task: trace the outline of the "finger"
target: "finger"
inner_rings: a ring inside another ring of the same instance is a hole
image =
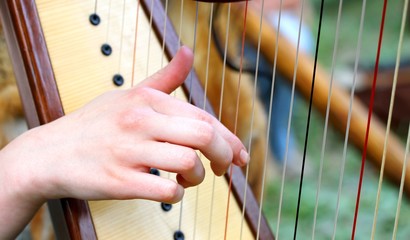
[[[205,111],[187,103],[177,99],[171,97],[167,95],[156,93],[155,102],[152,102],[151,105],[154,109],[156,111],[163,114],[172,116],[176,116],[195,119],[201,121],[208,123],[213,126],[220,135],[224,139],[229,143],[229,147],[232,149],[233,155],[233,163],[239,166],[245,166],[249,161],[249,155],[246,150],[240,139],[231,132],[221,123],[215,118],[209,114]]]
[[[205,171],[201,162],[197,154],[193,149],[187,147],[161,142],[148,142],[141,148],[136,151],[140,153],[140,156],[145,156],[139,162],[149,167],[179,174],[178,175],[178,182],[184,187],[189,187],[197,185],[201,183],[205,176]]]
[[[193,54],[191,50],[187,47],[182,46],[175,56],[167,66],[156,73],[139,84],[137,87],[150,87],[169,94],[182,84],[186,78],[192,67],[193,61]]]
[[[229,166],[233,158],[233,152],[230,145],[211,124],[206,122],[184,117],[162,115],[158,114],[156,117],[146,117],[144,126],[148,129],[150,129],[149,134],[154,140],[176,144],[200,150],[211,162],[212,170],[218,175],[222,175]],[[168,126],[164,129],[159,126]]]
[[[124,172],[124,175],[126,175],[125,180],[121,182],[117,188],[119,192],[115,195],[120,199],[144,199],[168,203],[175,203],[181,200],[184,194],[184,188],[173,180],[168,179],[160,177],[147,173],[132,171]]]

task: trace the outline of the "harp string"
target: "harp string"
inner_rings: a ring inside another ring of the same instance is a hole
[[[136,15],[135,28],[134,41],[133,52],[133,56],[132,72],[131,83],[131,87],[133,87],[135,82],[135,77],[136,59],[136,55],[138,31],[138,24],[139,14],[140,0],[137,1]]]
[[[98,0],[95,0],[94,7],[94,14],[98,13],[97,12],[97,6]]]
[[[246,23],[248,8],[248,1],[245,1],[244,16],[243,24],[242,41],[240,60],[240,69],[239,73],[237,89],[236,104],[235,118],[234,129],[233,133],[236,135],[237,133],[237,127],[239,111],[240,91],[242,73],[243,69],[243,63],[245,46],[246,28]],[[229,213],[230,203],[232,188],[233,170],[233,166],[231,166],[229,170],[230,174],[229,184],[228,191],[228,195],[226,211],[226,217],[225,226],[224,239],[227,239],[227,234],[229,218]]]
[[[206,66],[205,75],[204,94],[203,104],[202,108],[205,109],[206,107],[206,102],[208,89],[209,73],[210,54],[211,43],[212,35],[212,31],[211,31],[213,19],[214,11],[214,3],[211,3],[210,8],[211,9],[210,12],[209,25],[208,29],[209,29],[207,45]]]
[[[205,76],[204,93],[203,104],[202,109],[205,110],[207,101],[206,102],[207,97],[209,74],[210,54],[211,43],[212,33],[210,30],[212,26],[214,9],[214,3],[211,3],[210,9],[209,28],[208,38],[207,47],[207,52]],[[198,194],[199,196],[199,186],[197,186],[196,202],[195,207],[195,211],[194,238],[195,238],[197,214],[196,215],[199,203]],[[208,230],[208,235],[210,238],[210,233],[211,227],[209,227]],[[212,189],[212,194],[214,191],[214,189]],[[202,155],[201,153],[198,154]]]
[[[407,15],[407,8],[408,0],[406,0],[403,10],[402,17],[400,33],[398,44],[394,74],[393,81],[391,96],[390,100],[388,117],[386,133],[383,150],[383,154],[380,172],[378,187],[375,207],[374,214],[371,239],[374,239],[376,228],[378,212],[382,185],[384,173],[386,157],[388,138],[390,131],[392,114],[393,110],[397,84],[398,75],[400,64],[401,51],[402,49],[404,32],[405,30],[405,26]],[[405,164],[406,160],[406,156],[403,161]],[[403,169],[405,169],[405,165],[404,163]],[[396,220],[395,222],[395,229],[396,227]],[[404,178],[402,175],[402,179]],[[407,149],[406,152],[407,154]]]
[[[168,20],[167,17],[165,17],[164,18],[164,27],[163,31],[162,48],[161,66],[161,70],[164,66],[164,60],[166,56],[165,51],[166,36],[167,24]],[[180,206],[179,216],[178,221],[178,231],[181,231],[182,225],[183,208],[184,204],[183,203],[183,199],[181,199]],[[165,14],[167,16],[168,12],[168,5],[169,1],[167,0],[165,0],[164,6],[164,10]],[[179,31],[179,37],[180,35],[181,37],[182,25],[182,21],[180,21]],[[181,12],[180,17],[182,20],[183,15],[182,14],[182,2],[181,5]],[[174,97],[176,97],[176,95],[177,91],[174,91],[173,94]],[[168,171],[167,176],[168,174],[168,178],[170,178],[170,174]],[[180,37],[178,39],[178,44],[180,44]]]
[[[345,141],[343,151],[342,164],[343,172],[342,169],[339,178],[339,186],[337,198],[336,211],[334,223],[333,235],[333,239],[335,238],[338,218],[339,209],[341,193],[341,187],[343,180],[344,170],[346,159],[347,145],[347,141],[349,133],[351,118],[354,98],[356,86],[356,82],[357,74],[358,70],[359,60],[362,44],[362,36],[364,23],[364,19],[366,10],[366,0],[363,0],[362,5],[362,10],[361,14],[360,25],[358,33],[357,47],[356,52],[353,79],[350,98],[349,102],[350,102],[348,113],[347,124],[345,134]]]
[[[125,10],[126,0],[123,0],[122,13],[121,30],[119,52],[118,70],[118,74],[121,74],[121,70],[122,54],[123,43],[124,37],[123,38],[124,34],[125,16]]]
[[[362,4],[362,9],[358,37],[356,53],[352,87],[351,92],[349,103],[350,101],[349,107],[346,127],[345,134],[341,167],[339,175],[339,182],[337,196],[335,216],[334,218],[333,233],[332,239],[335,239],[336,235],[338,219],[339,214],[341,197],[342,187],[344,176],[344,172],[346,163],[347,153],[347,149],[350,129],[352,114],[354,99],[357,80],[357,74],[358,68],[361,49],[362,43],[362,36],[364,23],[364,19],[366,8],[366,0],[364,0]]]
[[[208,89],[209,65],[210,54],[211,36],[212,32],[210,30],[208,36],[207,54],[205,75],[204,94],[202,109],[205,110],[206,106],[206,102]],[[198,213],[199,199],[199,186],[196,187],[195,206],[195,215],[193,228],[193,237],[195,240],[196,234],[196,229]],[[211,15],[209,19],[209,29],[211,29],[213,18],[213,11],[214,5],[215,4],[211,3]],[[197,15],[198,13],[199,7],[197,4]],[[199,155],[203,155],[200,152]],[[198,18],[195,20],[198,21]],[[195,23],[197,26],[197,22]],[[210,230],[208,233],[209,234]]]
[[[163,56],[161,58],[161,68],[163,68],[164,61],[165,55],[165,49],[166,35],[167,23],[167,19],[168,18],[164,17],[164,27],[163,32],[162,49],[162,54]],[[165,0],[165,8],[164,10],[166,15],[168,12],[168,0]],[[176,94],[175,90],[174,93],[175,94]]]
[[[181,0],[180,13],[180,21],[178,39],[178,44],[181,44],[181,37],[180,37],[182,34],[183,16],[183,12],[184,0]],[[182,223],[183,210],[184,202],[184,198],[182,198],[180,204],[180,208],[178,224],[178,230],[181,231]]]
[[[301,36],[302,23],[304,11],[305,0],[302,0],[302,3],[300,11],[300,18],[299,22],[297,42],[296,49],[296,53],[294,69],[290,102],[289,106],[290,106],[288,117],[287,131],[286,136],[286,140],[285,153],[283,162],[282,175],[280,193],[278,208],[277,221],[276,231],[278,236],[279,234],[280,225],[281,219],[281,214],[283,199],[285,182],[286,170],[288,162],[288,157],[290,137],[291,124],[292,122],[293,107],[295,95],[295,89],[297,73],[299,57],[300,44]]]
[[[401,206],[403,193],[404,184],[404,180],[406,175],[406,170],[408,162],[408,156],[410,141],[410,123],[408,126],[408,131],[406,144],[405,155],[401,176],[401,180],[400,184],[398,200],[396,211],[396,215],[394,224],[393,233],[392,239],[396,239],[397,235],[398,225],[400,213]],[[408,0],[406,0],[405,3],[406,9],[408,5]]]
[[[178,39],[178,43],[181,44],[181,39],[183,22],[184,9],[183,5],[184,7],[184,0],[181,0],[180,11],[180,21],[179,30]]]
[[[254,79],[254,83],[252,95],[252,105],[250,127],[250,131],[249,135],[252,136],[253,134],[253,128],[255,109],[255,99],[257,95],[257,88],[259,68],[260,52],[261,38],[262,26],[264,10],[264,0],[262,0],[261,7],[260,19],[260,23],[258,35],[258,41],[256,61],[255,74]],[[247,196],[248,184],[244,184],[243,197],[243,201],[241,221],[240,232],[240,239],[242,239],[243,235],[243,230],[245,218],[245,213],[247,200]],[[249,173],[250,163],[248,163],[246,167],[245,174],[245,181],[248,182],[249,177]],[[251,157],[252,151],[252,137],[249,138],[248,147],[248,152]],[[224,63],[226,62],[226,58],[224,58]],[[259,226],[257,230],[259,232],[260,228]],[[225,49],[225,51],[227,47],[226,45]],[[245,33],[245,28],[244,31]]]
[[[343,0],[340,0],[339,3],[337,19],[336,23],[335,38],[334,46],[333,51],[332,62],[328,92],[329,92],[327,102],[325,118],[325,124],[324,128],[320,159],[319,168],[319,173],[317,187],[315,205],[313,222],[312,231],[312,239],[315,239],[316,228],[318,208],[319,204],[319,199],[321,187],[323,170],[324,158],[326,146],[328,128],[330,109],[331,95],[332,95],[334,76],[334,72],[336,61],[337,52],[339,43],[339,31],[341,19]]]
[[[111,9],[111,4],[112,4],[111,0],[109,0],[108,5],[107,23],[106,36],[106,43],[108,43],[109,38],[110,26],[109,28],[110,23]]]
[[[296,239],[299,218],[301,198],[302,193],[303,181],[305,167],[307,150],[307,146],[309,134],[309,130],[313,101],[314,88],[315,84],[316,72],[318,58],[318,54],[320,39],[321,28],[323,16],[324,0],[321,1],[319,20],[318,32],[317,36],[316,49],[315,55],[313,72],[311,90],[310,94],[309,107],[307,121],[306,132],[305,137],[303,157],[302,164],[300,180],[298,196],[296,213],[295,222],[294,235],[294,239]]]
[[[231,3],[228,3],[227,16],[226,30],[225,37],[225,42],[223,58],[223,63],[221,81],[220,101],[219,105],[218,120],[221,121],[222,119],[223,101],[224,97],[225,83],[226,65],[227,59],[227,54],[229,38],[230,21],[231,7]],[[211,238],[212,224],[212,219],[214,206],[215,184],[216,177],[217,176],[213,175],[212,184],[211,202],[210,211],[209,222],[208,239],[210,240]],[[213,29],[209,29],[211,35]],[[219,9],[220,5],[217,5],[217,10]],[[211,24],[211,28],[213,28],[213,21]],[[214,14],[217,15],[217,13]]]
[[[197,31],[199,15],[199,4],[200,3],[196,2],[196,11],[194,27],[193,47],[193,55],[195,59],[196,46],[197,42]],[[195,200],[195,205],[193,231],[193,239],[195,239],[196,235],[196,226],[198,214],[197,214],[199,195],[199,187],[196,187]],[[192,103],[192,92],[193,74],[193,70],[190,74],[190,83],[189,87],[190,91],[189,96],[189,103]]]
[[[196,46],[197,42],[197,30],[198,22],[199,8],[199,4],[196,0],[195,13],[195,21],[194,25],[193,42],[193,50],[192,48],[194,59],[195,59]],[[191,71],[190,74],[189,79],[190,79],[189,83],[189,87],[190,93],[189,92],[188,102],[191,103],[192,103],[192,91],[193,75],[193,71]]]
[[[272,114],[273,95],[274,89],[275,84],[276,70],[278,43],[278,36],[276,39],[275,54],[275,58],[273,66],[272,83],[270,96],[270,100],[268,118],[267,134],[266,139],[267,145],[269,145],[269,139]],[[260,203],[258,217],[257,232],[256,239],[259,239],[261,223],[262,214],[262,210],[264,201],[264,192],[263,190],[265,186],[266,174],[266,164],[269,150],[267,149],[265,150],[264,163],[262,179],[262,189],[260,199]],[[278,34],[280,31],[280,26],[282,6],[282,0],[280,0],[280,3],[278,19],[278,30],[277,28]],[[260,48],[260,38],[259,36],[258,43],[258,48]],[[264,2],[263,0],[262,5],[261,12],[263,12]],[[261,21],[262,19],[262,13],[261,15]],[[260,25],[260,30],[261,28],[262,25]],[[259,53],[260,49],[259,51],[258,49],[258,55]],[[258,72],[256,71],[255,75]],[[261,23],[262,24],[262,20]]]
[[[276,76],[276,69],[278,53],[279,38],[281,22],[281,15],[283,3],[283,0],[280,0],[280,4],[278,17],[277,32],[278,33],[275,40],[276,42],[274,56],[272,75],[272,82],[270,96],[269,105],[268,122],[266,139],[267,145],[269,145],[270,131],[271,124],[270,124],[272,117],[273,96],[274,92]],[[260,203],[258,217],[257,231],[257,235],[256,239],[259,239],[261,223],[262,213],[263,203],[264,203],[263,199],[264,191],[261,191]],[[265,178],[266,172],[266,164],[268,156],[268,149],[265,150],[264,163],[265,167],[262,169],[264,169],[263,174],[262,189],[264,189],[266,177]]]
[[[377,51],[374,72],[374,76],[372,85],[368,116],[366,132],[364,146],[362,154],[362,160],[359,180],[358,187],[356,203],[355,211],[352,230],[352,239],[354,239],[356,230],[358,212],[360,201],[361,190],[363,179],[367,148],[369,132],[370,128],[370,124],[372,116],[372,112],[373,108],[375,91],[378,71],[380,55],[382,42],[383,38],[383,34],[387,4],[387,0],[384,0],[381,23],[380,24],[380,31],[379,35]]]
[[[151,4],[150,9],[151,9],[150,13],[149,22],[149,27],[148,40],[147,47],[148,51],[146,63],[146,71],[145,78],[147,78],[149,73],[149,69],[150,55],[151,43],[152,25],[153,17],[153,13],[154,9],[153,8],[154,0],[151,0]]]

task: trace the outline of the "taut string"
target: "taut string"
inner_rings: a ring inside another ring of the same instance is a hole
[[[365,162],[366,160],[369,131],[370,131],[370,125],[371,121],[374,102],[374,98],[375,94],[377,77],[378,72],[380,55],[383,36],[384,25],[387,6],[387,0],[384,0],[384,4],[383,6],[379,37],[377,50],[376,61],[374,71],[374,76],[373,80],[370,100],[369,105],[368,118],[364,146],[362,154],[362,160],[359,180],[355,211],[353,223],[351,239],[354,239],[355,237],[358,213],[360,201],[361,190],[363,179]]]
[[[303,184],[303,179],[305,167],[306,158],[307,150],[307,146],[309,134],[309,130],[311,114],[312,110],[315,81],[317,65],[320,39],[321,28],[323,16],[324,0],[322,0],[321,3],[320,9],[319,22],[317,38],[315,56],[313,72],[311,88],[308,114],[306,130],[304,146],[303,158],[301,172],[299,188],[297,206],[295,221],[294,235],[294,239],[296,239],[297,233],[298,222],[299,218],[300,208],[301,197]]]

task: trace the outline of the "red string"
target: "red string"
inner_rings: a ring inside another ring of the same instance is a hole
[[[234,134],[236,134],[237,128],[238,114],[239,108],[240,88],[241,79],[243,66],[244,51],[246,31],[247,10],[248,8],[248,1],[246,1],[245,5],[245,9],[243,26],[242,40],[241,53],[239,69],[239,75],[237,92],[236,107],[236,114],[235,119]],[[226,210],[225,229],[224,236],[224,240],[228,239],[227,238],[228,221],[229,215],[230,199],[232,187],[233,172],[233,168],[231,165],[230,170],[230,174],[228,196],[227,206]]]
[[[371,95],[369,107],[367,126],[365,139],[364,146],[362,154],[362,160],[358,188],[354,218],[352,231],[351,240],[355,238],[356,227],[357,223],[358,212],[360,201],[360,197],[363,179],[366,156],[370,126],[374,101],[375,91],[376,87],[376,83],[379,66],[379,62],[382,42],[386,11],[387,7],[387,0],[384,0],[384,2],[381,22],[380,29],[378,44],[377,53],[374,71],[374,76],[372,86]]]

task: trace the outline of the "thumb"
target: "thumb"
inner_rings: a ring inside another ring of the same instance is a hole
[[[138,84],[138,87],[149,87],[169,94],[182,84],[186,78],[191,69],[193,62],[193,53],[188,47],[182,46],[175,56],[167,66],[145,80]]]

